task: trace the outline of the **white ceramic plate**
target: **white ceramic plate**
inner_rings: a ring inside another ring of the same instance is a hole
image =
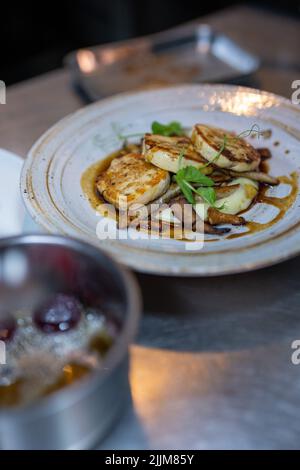
[[[34,220],[53,233],[61,233],[83,239],[97,245],[115,257],[118,261],[139,271],[153,273],[180,275],[214,275],[245,271],[269,265],[288,258],[300,252],[300,199],[298,191],[294,203],[279,221],[267,229],[238,238],[221,238],[217,241],[205,244],[203,249],[187,250],[184,242],[176,240],[132,240],[99,240],[96,235],[97,224],[101,218],[91,207],[82,193],[80,182],[81,176],[86,168],[121,146],[115,131],[116,124],[124,134],[144,132],[149,130],[153,120],[166,122],[176,119],[188,127],[197,122],[207,123],[238,132],[250,129],[253,124],[258,124],[261,129],[271,129],[273,135],[267,140],[250,140],[256,146],[271,148],[273,156],[270,162],[270,173],[275,176],[289,175],[293,172],[299,173],[300,167],[299,141],[300,137],[300,109],[285,99],[272,94],[242,87],[215,85],[187,85],[131,94],[123,94],[93,104],[59,122],[42,136],[31,150],[25,163],[21,179],[21,188],[26,205]],[[245,218],[262,223],[269,222],[276,214],[276,207],[258,204],[245,214]],[[271,195],[275,197],[286,195],[290,189],[289,185],[282,184],[269,190]],[[232,233],[238,232],[242,228],[235,228]]]

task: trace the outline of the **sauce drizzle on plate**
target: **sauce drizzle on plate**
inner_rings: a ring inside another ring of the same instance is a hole
[[[282,176],[278,177],[280,183],[290,185],[291,189],[288,195],[282,198],[267,196],[266,194],[270,186],[266,185],[261,186],[257,198],[253,201],[252,206],[258,203],[264,203],[278,208],[279,210],[276,216],[270,221],[266,223],[261,223],[248,220],[245,226],[248,230],[238,233],[234,233],[226,236],[222,239],[233,239],[256,233],[269,228],[282,219],[286,212],[293,204],[296,198],[298,189],[298,174],[294,172],[289,176]],[[109,205],[99,193],[96,188],[96,182],[97,176],[108,168],[112,160],[129,152],[125,149],[121,149],[110,154],[102,160],[90,166],[83,174],[81,178],[81,185],[83,193],[88,200],[92,208],[103,216],[115,219],[115,211],[109,212]],[[260,169],[267,173],[269,169],[269,165],[267,161],[261,163]],[[214,242],[219,241],[219,238],[204,237],[206,242]],[[174,234],[174,230],[170,229],[170,238],[175,238]],[[245,212],[249,210],[248,208]]]

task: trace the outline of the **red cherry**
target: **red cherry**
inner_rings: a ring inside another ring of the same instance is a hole
[[[10,341],[13,337],[17,328],[17,323],[15,319],[12,315],[8,314],[3,314],[1,315],[0,316],[0,340],[3,341]]]
[[[36,325],[45,333],[64,332],[68,331],[76,326],[80,320],[81,316],[81,306],[77,299],[69,295],[61,294],[57,294],[45,303],[34,313],[33,318]]]

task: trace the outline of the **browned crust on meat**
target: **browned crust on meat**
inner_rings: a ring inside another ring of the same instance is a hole
[[[191,160],[205,164],[208,162],[200,153],[196,151],[192,143],[190,138],[186,136],[178,136],[168,137],[154,134],[146,133],[144,137],[144,143],[147,151],[151,150],[152,152],[159,151],[166,151],[170,155],[177,159],[180,155],[182,153],[185,158]]]
[[[145,161],[142,154],[137,153],[130,153],[123,156],[115,158],[108,169],[100,174],[96,180],[96,186],[98,191],[107,201],[112,203],[117,207],[118,196],[122,195],[126,196],[128,205],[138,197],[146,192],[146,190],[157,185],[163,177],[164,179],[168,173],[168,172],[152,165],[151,163]],[[145,181],[140,182],[141,175],[148,172],[149,176],[146,183]],[[116,170],[114,165],[120,163]],[[122,184],[122,188],[120,191],[120,182]],[[130,177],[127,182],[128,175]]]
[[[194,126],[194,129],[199,136],[211,147],[216,151],[216,153],[220,151],[225,136],[227,136],[231,146],[232,146],[241,152],[242,159],[236,157],[236,156],[226,145],[222,153],[227,159],[233,162],[238,162],[243,161],[247,163],[251,163],[254,161],[260,162],[260,154],[253,146],[243,139],[239,137],[235,134],[231,132],[216,128],[204,125],[198,124]],[[220,145],[215,143],[215,139],[216,135],[220,138]],[[206,129],[204,133],[202,129]]]

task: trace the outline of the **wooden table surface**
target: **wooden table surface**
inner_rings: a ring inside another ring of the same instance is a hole
[[[247,274],[205,279],[170,279],[156,276],[138,275],[145,304],[139,339],[131,350],[132,363],[131,380],[134,407],[129,410],[114,431],[101,446],[107,448],[196,448],[201,449],[228,448],[300,448],[300,412],[299,407],[300,369],[291,363],[291,342],[300,336],[300,259],[296,258],[277,266]],[[206,19],[209,24],[230,36],[262,59],[263,65],[253,78],[252,85],[288,97],[291,93],[291,82],[300,77],[299,63],[300,23],[294,19],[244,7],[238,7],[217,13]],[[0,146],[24,156],[40,134],[59,119],[80,107],[81,102],[71,89],[67,72],[60,70],[11,87],[8,91],[6,105],[0,105]]]

